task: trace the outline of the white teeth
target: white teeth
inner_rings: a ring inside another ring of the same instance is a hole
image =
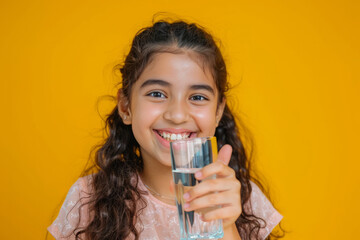
[[[190,134],[190,133],[177,134],[173,133],[163,132],[159,132],[160,135],[165,139],[169,141],[181,140],[189,138]]]

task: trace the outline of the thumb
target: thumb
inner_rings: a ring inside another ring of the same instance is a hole
[[[223,146],[218,153],[217,161],[220,161],[226,165],[228,165],[229,164],[232,152],[232,147],[228,144],[227,144]]]
[[[170,180],[170,185],[169,186],[171,193],[174,193],[175,191],[175,185],[173,180]]]

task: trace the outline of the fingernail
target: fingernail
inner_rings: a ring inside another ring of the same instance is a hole
[[[184,209],[188,209],[190,206],[190,204],[189,203],[185,203],[184,205]]]
[[[199,171],[195,173],[195,176],[196,178],[200,178],[202,175],[201,171]]]
[[[187,193],[186,192],[183,196],[184,199],[187,200],[190,198],[190,195]]]

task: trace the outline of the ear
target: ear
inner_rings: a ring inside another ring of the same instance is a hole
[[[130,108],[129,99],[125,96],[124,95],[122,89],[119,89],[118,93],[117,94],[117,102],[118,102],[117,106],[120,117],[121,117],[124,124],[129,125],[132,123],[131,113]]]
[[[216,115],[216,127],[218,126],[223,114],[225,108],[226,102],[226,98],[223,98],[221,103],[218,105]]]

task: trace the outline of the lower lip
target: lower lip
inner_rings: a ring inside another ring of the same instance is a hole
[[[170,142],[163,138],[154,130],[153,129],[155,136],[156,134],[156,136],[158,140],[161,144],[162,145],[166,148],[170,148]]]

